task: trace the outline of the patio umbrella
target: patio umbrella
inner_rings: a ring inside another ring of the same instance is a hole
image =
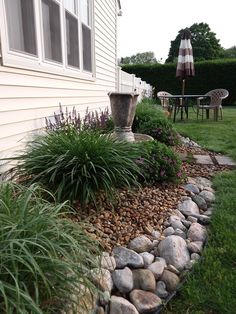
[[[182,31],[181,40],[179,50],[177,67],[176,72],[176,77],[182,79],[182,95],[184,95],[185,87],[185,80],[187,77],[191,77],[195,75],[194,65],[193,58],[192,48],[190,38],[191,40],[191,34],[188,28]]]

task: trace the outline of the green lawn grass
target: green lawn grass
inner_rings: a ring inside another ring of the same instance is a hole
[[[195,267],[193,272],[188,278],[177,297],[168,306],[164,313],[178,314],[207,313],[233,314],[236,313],[236,171],[230,171],[221,173],[214,177],[213,182],[216,193],[216,201],[214,205],[215,210],[212,218],[212,222],[209,228],[209,240],[203,254],[201,262]],[[230,156],[236,161],[236,108],[224,108],[224,119],[217,122],[211,120],[201,119],[197,121],[196,115],[191,111],[189,121],[176,121],[175,128],[182,134],[189,137],[206,148],[223,153]]]

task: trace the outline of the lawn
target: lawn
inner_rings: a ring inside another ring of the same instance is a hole
[[[209,230],[209,240],[201,261],[196,267],[181,290],[178,296],[168,307],[164,312],[169,314],[178,313],[182,314],[187,313],[212,313],[231,314],[236,313],[236,210],[236,170],[222,173],[214,177],[213,182],[216,193],[216,201],[214,207],[214,212]],[[236,107],[224,108],[224,119],[217,122],[211,120],[201,119],[197,122],[196,115],[191,111],[189,121],[176,121],[175,126],[176,130],[182,134],[189,137],[203,146],[208,149],[223,153],[231,157],[236,161],[236,143],[235,139],[236,129]]]

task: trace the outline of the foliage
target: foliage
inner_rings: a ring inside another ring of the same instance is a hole
[[[138,104],[136,111],[135,120],[134,118],[133,128],[134,132],[139,133],[147,134],[151,136],[155,139],[168,145],[174,145],[178,143],[178,136],[176,132],[173,128],[172,124],[166,117],[163,112],[157,108],[158,107],[145,102],[141,102],[143,103]]]
[[[236,256],[236,170],[222,172],[213,178],[213,186],[216,191],[216,200],[214,204],[214,211],[212,217],[212,221],[208,230],[209,238],[200,263],[194,268],[194,272],[190,275],[181,289],[177,298],[171,302],[165,313],[171,314],[180,313],[187,313],[191,314],[200,313],[213,313],[217,314],[224,313],[231,313],[235,312],[236,306],[236,300],[235,296],[236,286],[236,268],[235,266]],[[235,139],[236,117],[236,107],[224,108],[224,120],[220,121],[216,123],[211,120],[196,121],[196,116],[189,123],[181,124],[176,124],[178,131],[189,136],[193,140],[198,142],[202,146],[212,150],[219,151],[226,155],[231,156],[236,162],[236,146]]]
[[[193,77],[186,80],[185,89],[185,94],[204,94],[210,90],[218,88],[226,88],[229,92],[229,97],[223,101],[223,105],[236,103],[236,91],[235,87],[236,75],[236,59],[223,59],[219,60],[199,62],[195,63],[195,69],[196,75]],[[123,67],[123,70],[129,73],[133,73],[153,86],[155,90],[155,96],[158,91],[164,90],[173,94],[181,94],[182,82],[176,78],[176,64],[165,64],[163,65],[129,65]]]
[[[132,57],[127,57],[121,58],[120,64],[153,64],[157,63],[157,61],[153,52],[145,52],[143,53],[138,53],[135,55],[130,56]]]
[[[236,58],[236,46],[233,46],[233,47],[226,49],[224,49],[223,56],[225,58]]]
[[[69,208],[65,204],[55,205],[42,200],[41,195],[42,191],[35,184],[27,188],[11,183],[1,183],[0,188],[0,245],[1,249],[0,270],[0,313],[33,313],[37,314],[50,313],[59,313],[59,309],[65,308],[69,303],[74,304],[72,297],[76,291],[78,298],[77,302],[82,306],[82,298],[84,293],[81,285],[90,289],[95,289],[87,277],[91,267],[98,267],[95,256],[99,253],[97,244],[88,237],[84,232],[81,225],[63,217],[62,212],[66,210],[69,214]]]
[[[29,142],[24,153],[14,159],[21,161],[18,167],[17,173],[31,183],[38,182],[47,189],[53,192],[58,201],[69,199],[71,201],[78,200],[83,204],[91,201],[96,203],[96,199],[97,193],[103,191],[108,197],[112,195],[116,187],[127,187],[137,185],[136,176],[140,171],[133,161],[137,158],[138,152],[134,149],[126,142],[120,142],[116,141],[107,135],[100,135],[99,133],[87,130],[79,132],[72,128],[69,132],[62,131],[58,132],[50,131],[45,135],[38,136],[31,142]]]
[[[223,49],[219,43],[219,39],[216,39],[216,34],[212,32],[208,24],[206,23],[194,23],[189,29],[192,36],[191,41],[193,52],[194,61],[199,61],[216,59],[222,57]],[[177,61],[182,31],[183,33],[183,29],[181,29],[175,39],[175,40],[171,41],[171,45],[166,63],[171,62]]]
[[[143,177],[141,179],[142,182],[144,178],[145,183],[151,183],[151,184],[159,182],[168,181],[179,181],[183,176],[181,169],[181,162],[177,154],[169,147],[164,144],[155,140],[142,142],[135,144],[141,149],[139,150],[144,154],[136,161],[142,170]]]
[[[107,107],[104,111],[100,110],[100,112],[96,111],[94,112],[87,109],[83,120],[80,115],[76,110],[74,106],[72,111],[68,111],[67,106],[65,112],[64,112],[60,103],[59,108],[59,114],[54,113],[53,119],[45,118],[46,125],[46,129],[55,131],[62,130],[67,130],[73,128],[79,130],[79,131],[84,130],[93,130],[100,131],[109,130],[112,128],[111,117]]]

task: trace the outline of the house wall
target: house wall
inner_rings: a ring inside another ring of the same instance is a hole
[[[36,132],[45,126],[45,117],[53,116],[53,113],[58,111],[59,103],[63,106],[71,107],[76,106],[77,111],[83,115],[87,107],[91,110],[98,110],[109,106],[109,100],[107,93],[116,89],[116,53],[117,37],[116,39],[117,0],[94,0],[95,30],[95,80],[86,80],[79,78],[55,75],[34,71],[24,70],[11,67],[0,66],[0,158],[12,156],[23,147],[26,140],[30,138],[32,131]],[[11,164],[0,160],[0,174],[11,168]]]

